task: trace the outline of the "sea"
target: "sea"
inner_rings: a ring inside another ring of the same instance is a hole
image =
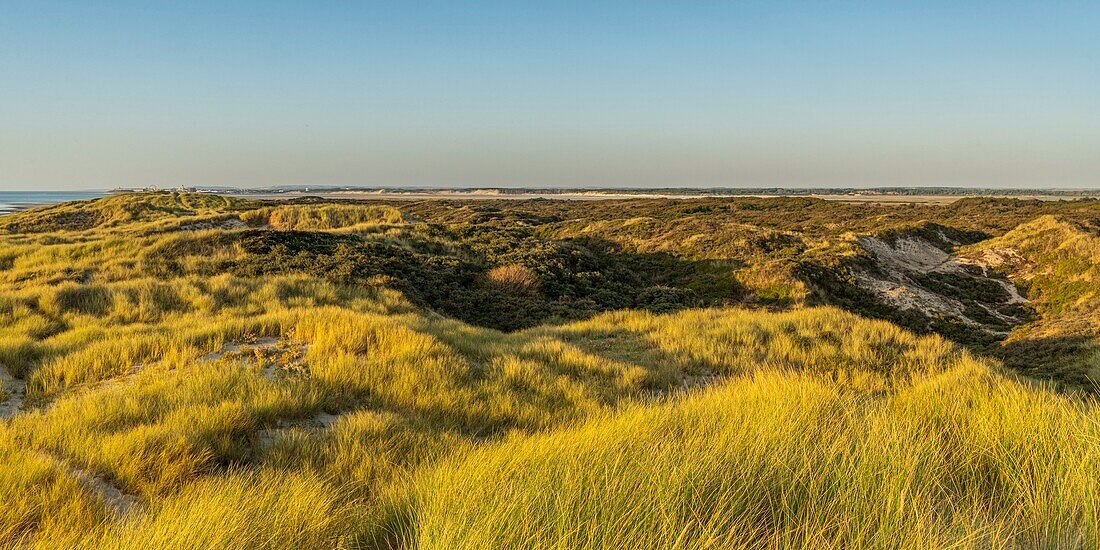
[[[10,213],[10,212],[35,206],[102,197],[106,196],[110,193],[100,191],[0,191],[0,214]]]

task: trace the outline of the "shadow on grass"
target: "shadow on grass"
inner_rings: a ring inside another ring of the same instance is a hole
[[[221,244],[243,248],[245,257],[228,261],[223,270],[240,276],[257,277],[272,274],[308,274],[340,283],[384,286],[400,290],[417,306],[476,325],[510,332],[550,322],[581,320],[612,309],[643,309],[658,312],[739,303],[748,293],[733,273],[746,264],[738,260],[690,260],[667,253],[634,253],[621,251],[608,241],[548,241],[526,234],[500,251],[498,244],[467,243],[451,249],[429,232],[383,238],[315,232],[250,230],[231,235],[238,242]],[[492,284],[487,275],[494,267],[519,263],[539,278],[534,288],[519,292]],[[168,254],[156,260],[177,269],[183,267]]]
[[[1008,367],[1027,376],[1069,384],[1096,394],[1100,394],[1099,381],[1095,377],[1100,368],[1100,337],[1083,335],[1028,338],[1004,343],[998,346],[990,347],[986,352],[1000,359]]]

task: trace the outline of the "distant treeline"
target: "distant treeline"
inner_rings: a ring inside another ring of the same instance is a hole
[[[1043,196],[1074,197],[1100,197],[1100,188],[1046,188],[1036,189],[1014,188],[914,187],[873,187],[867,188],[835,187],[823,188],[811,187],[799,188],[765,187],[742,188],[736,187],[708,187],[704,188],[682,187],[649,188],[633,187],[602,188],[592,187],[563,187],[557,188],[535,187],[459,187],[442,188],[430,187],[343,187],[288,186],[257,189],[210,188],[211,191],[247,194],[263,194],[293,192],[316,192],[323,193],[346,192],[381,193],[468,193],[510,195],[574,195],[579,194],[608,195],[725,196],[742,195],[785,196],[840,195],[864,196],[869,195],[916,196],[997,196],[1020,197]]]

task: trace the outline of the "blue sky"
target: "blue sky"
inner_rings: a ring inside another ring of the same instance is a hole
[[[962,186],[1100,186],[1100,2],[393,2],[307,1],[169,2],[0,2],[0,189],[81,189],[152,184],[191,185],[771,186],[955,185]]]

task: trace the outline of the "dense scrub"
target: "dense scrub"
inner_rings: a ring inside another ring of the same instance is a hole
[[[1100,543],[1100,412],[1093,398],[1077,393],[1095,362],[1091,275],[1095,249],[1092,203],[983,202],[935,207],[845,205],[812,200],[626,201],[613,210],[557,201],[361,204],[312,200],[270,203],[202,196],[130,195],[30,211],[0,218],[0,383],[0,547],[119,548],[805,547],[868,548],[985,547],[1091,547]],[[1022,282],[1037,316],[986,347],[973,348],[852,314],[908,315],[861,288],[852,268],[877,260],[856,238],[871,235],[885,243],[936,238],[944,258],[1005,257],[1000,265],[910,273],[921,286],[990,303],[1006,299],[981,268]],[[1062,388],[1015,377],[995,358],[1012,348],[1061,367]],[[1058,214],[1015,227],[1037,211]],[[1062,354],[1068,337],[1081,346]]]

